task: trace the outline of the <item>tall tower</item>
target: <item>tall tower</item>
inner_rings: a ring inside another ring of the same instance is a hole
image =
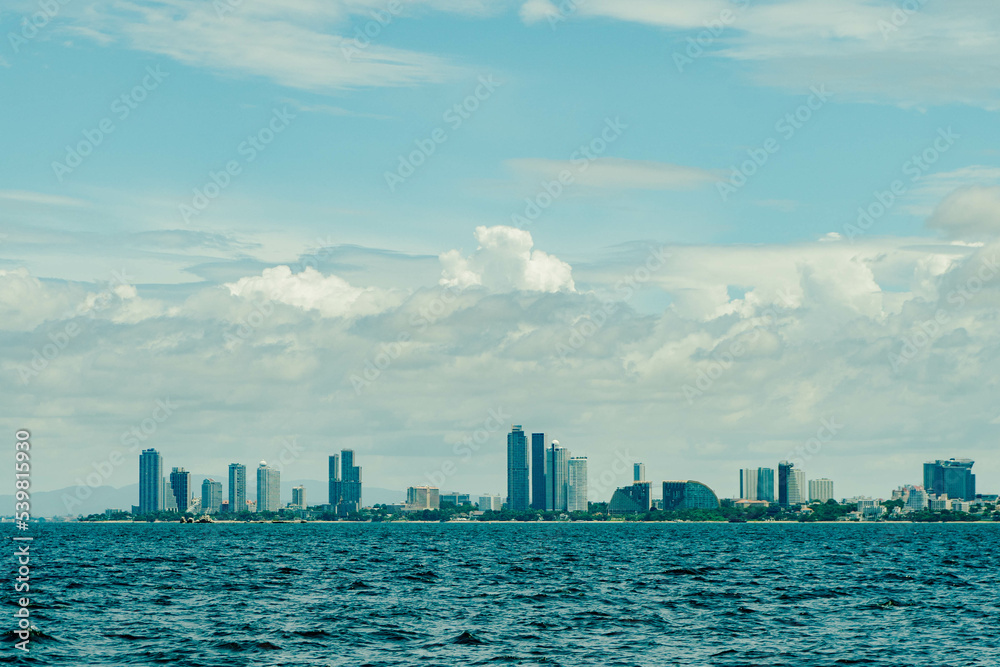
[[[529,482],[529,459],[527,439],[520,425],[513,425],[507,439],[507,496],[508,508],[514,511],[521,511],[529,509],[530,491]]]
[[[342,498],[339,455],[334,454],[329,456],[328,461],[328,480],[329,490],[328,501],[330,506],[335,509],[340,502]]]
[[[791,474],[794,464],[787,461],[781,461],[778,466],[778,502],[780,506],[787,507],[791,501],[789,497],[789,486],[791,482],[792,475]]]
[[[584,512],[588,511],[587,461],[587,457],[571,457],[568,462],[567,501],[567,512],[579,511]]]
[[[236,513],[246,511],[247,507],[246,502],[246,466],[238,463],[231,463],[229,466],[229,512]]]
[[[266,511],[273,512],[278,510],[280,506],[280,473],[277,469],[267,466],[266,461],[261,460],[257,470],[257,512],[264,512]]]
[[[771,468],[758,468],[757,493],[757,499],[766,501],[770,503],[775,502],[775,471]]]
[[[357,505],[355,511],[361,507],[362,499],[362,471],[361,467],[354,465],[354,451],[350,449],[343,449],[340,456],[341,460],[341,479],[340,483],[341,495],[341,502],[346,503],[353,503]]]
[[[211,514],[215,514],[219,512],[222,500],[222,486],[221,482],[217,482],[210,478],[206,478],[202,484],[201,507],[203,513]]]
[[[531,509],[545,510],[546,505],[546,472],[545,439],[544,433],[532,433],[531,438]]]
[[[139,513],[144,514],[164,510],[164,488],[162,456],[154,449],[150,448],[142,451],[139,460]]]
[[[758,500],[759,488],[758,489],[759,473],[759,469],[755,468],[740,469],[740,499],[751,500]]]
[[[568,464],[570,456],[569,450],[561,446],[557,440],[553,440],[548,453],[547,468],[548,472],[547,479],[547,490],[546,509],[556,511],[566,511],[567,505]]]
[[[643,463],[634,463],[633,468],[633,474],[634,482],[645,481],[645,467]]]
[[[190,505],[191,495],[190,472],[186,471],[183,467],[173,467],[170,476],[170,483],[176,502],[178,512],[183,513],[187,511]]]

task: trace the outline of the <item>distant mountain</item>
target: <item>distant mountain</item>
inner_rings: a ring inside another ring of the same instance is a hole
[[[86,487],[81,490],[74,486],[47,492],[36,492],[31,494],[31,516],[43,517],[87,515],[102,512],[107,509],[131,510],[132,505],[138,504],[139,485],[137,483],[119,488],[104,486],[93,489]],[[291,501],[291,488],[300,485],[305,487],[307,504],[314,505],[326,503],[328,499],[328,483],[324,481],[299,479],[281,483],[281,498],[283,504]],[[363,503],[367,505],[404,502],[405,492],[374,487],[363,486]],[[9,516],[13,510],[15,501],[14,495],[0,495],[0,514]],[[201,497],[201,482],[210,476],[192,474],[192,497]],[[256,486],[248,479],[247,498],[252,499],[256,497]],[[227,479],[211,478],[224,483],[223,498],[228,499]]]

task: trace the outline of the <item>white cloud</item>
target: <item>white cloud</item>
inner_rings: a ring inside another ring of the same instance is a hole
[[[373,314],[381,311],[397,300],[388,292],[374,288],[355,287],[336,275],[325,276],[310,266],[300,273],[294,275],[289,266],[278,266],[264,270],[260,276],[243,277],[234,283],[225,284],[232,295],[247,299],[270,300],[308,310],[315,310],[325,317],[341,317]]]
[[[87,201],[58,195],[18,190],[0,190],[0,199],[4,200],[49,206],[72,207],[83,207],[88,205]]]
[[[490,290],[503,292],[516,290],[550,292],[575,291],[571,267],[566,263],[540,250],[532,250],[533,244],[531,234],[527,231],[505,226],[481,227],[475,229],[475,237],[479,245],[474,254],[464,258],[458,250],[452,250],[441,255],[442,271],[441,285],[458,287],[483,286]]]
[[[927,222],[928,227],[940,229],[951,237],[965,239],[994,238],[1000,235],[1000,186],[970,186],[956,190],[941,202]]]
[[[561,172],[570,172],[573,184],[599,188],[656,190],[691,190],[717,181],[719,177],[711,172],[698,168],[652,161],[643,161],[614,158],[601,158],[582,164],[567,160],[556,160],[526,158],[507,160],[506,164],[522,174],[549,179],[558,178]]]

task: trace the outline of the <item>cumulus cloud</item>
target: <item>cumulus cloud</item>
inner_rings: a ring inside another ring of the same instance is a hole
[[[325,276],[310,266],[300,273],[294,274],[289,266],[282,265],[264,270],[260,276],[249,276],[225,285],[233,296],[249,299],[270,300],[307,310],[316,310],[324,317],[342,317],[374,314],[383,310],[395,300],[389,293],[381,289],[356,287],[336,275]]]
[[[994,238],[1000,235],[1000,186],[971,186],[955,190],[939,204],[927,222],[928,227],[939,229],[954,238],[971,239]]]
[[[479,247],[471,256],[465,257],[457,250],[452,250],[441,255],[442,271],[441,285],[462,288],[474,286],[482,286],[492,291],[504,292],[524,290],[546,292],[575,291],[570,265],[540,250],[533,250],[533,241],[530,232],[506,226],[485,227],[480,225],[474,232]]]

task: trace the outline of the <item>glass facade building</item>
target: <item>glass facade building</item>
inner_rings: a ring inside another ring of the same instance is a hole
[[[559,445],[558,441],[553,441],[548,451],[547,464],[547,484],[546,509],[554,511],[567,511],[568,504],[568,482],[570,451]]]
[[[628,486],[617,489],[613,495],[609,504],[609,513],[616,516],[648,512],[651,507],[651,482],[641,481]]]
[[[139,460],[139,514],[145,514],[164,510],[164,492],[163,465],[162,456],[154,449],[150,448],[142,451]]]
[[[531,508],[541,510],[546,509],[546,471],[545,438],[544,433],[532,433],[531,438]]]
[[[508,508],[515,511],[529,510],[530,504],[529,454],[526,436],[520,425],[513,425],[507,439],[507,498]]]
[[[231,463],[229,466],[229,492],[228,496],[229,500],[229,512],[242,512],[247,510],[246,497],[246,466],[238,463]]]
[[[181,513],[186,512],[189,508],[191,497],[191,490],[190,473],[183,468],[174,467],[170,474],[170,482],[177,509]]]
[[[775,471],[771,468],[758,468],[757,493],[757,499],[767,501],[771,503],[775,502]]]
[[[201,504],[201,511],[210,514],[215,514],[219,512],[222,502],[222,483],[208,478],[202,481]]]
[[[971,472],[975,461],[968,459],[952,459],[946,460],[938,460],[924,464],[924,489],[929,493],[935,495],[947,495],[949,499],[976,500],[976,494],[975,475]]]
[[[682,480],[678,481],[663,481],[663,510],[672,511],[692,509],[718,509],[720,505],[718,498],[714,491],[706,485],[692,480]]]
[[[780,506],[787,507],[790,501],[789,496],[789,484],[792,476],[791,474],[794,464],[787,461],[779,462],[778,469],[778,502]]]

